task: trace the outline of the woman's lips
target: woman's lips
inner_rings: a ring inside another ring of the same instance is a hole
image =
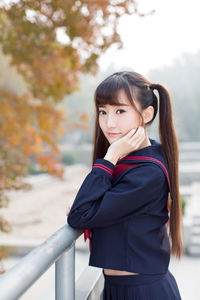
[[[119,135],[121,133],[109,133],[107,134],[111,137]]]

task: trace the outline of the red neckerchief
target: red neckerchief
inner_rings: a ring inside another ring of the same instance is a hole
[[[125,159],[126,160],[133,160],[137,161],[141,160],[146,161],[152,161],[156,162],[161,165],[165,172],[168,180],[169,186],[170,188],[170,185],[169,176],[166,168],[162,162],[158,160],[151,157],[137,156],[129,156],[131,157],[126,157],[119,160],[120,161]],[[129,164],[123,163],[116,165],[115,166],[113,171],[112,178],[114,178],[122,172],[128,169],[136,166],[141,163],[141,162],[139,163],[133,163]],[[85,229],[84,232],[84,241],[86,242],[87,239],[89,239],[89,249],[91,252],[92,240],[92,233],[91,229]],[[169,197],[168,200],[167,207],[168,209],[168,213],[170,210],[169,201]],[[168,220],[167,225],[169,225],[169,221]]]

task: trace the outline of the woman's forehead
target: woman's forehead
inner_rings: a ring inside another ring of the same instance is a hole
[[[107,105],[118,106],[129,106],[131,105],[130,101],[127,96],[126,92],[122,89],[118,90],[120,91],[115,91],[115,93],[114,94],[106,95],[103,96],[97,95],[97,105],[102,107]]]

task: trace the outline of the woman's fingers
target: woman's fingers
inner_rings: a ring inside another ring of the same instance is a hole
[[[134,146],[134,144],[136,149],[141,143],[144,139],[145,138],[145,134],[144,134],[145,132],[144,127],[140,126],[138,128],[134,128],[129,131],[122,139],[123,142],[123,139],[127,143]]]
[[[67,207],[66,212],[67,217],[69,213],[69,209]]]
[[[66,211],[66,215],[68,215],[70,211],[72,204],[71,204],[67,206]]]
[[[136,133],[137,129],[138,128],[134,128],[130,130],[126,135],[126,137],[130,137],[134,135]]]
[[[133,141],[133,139],[136,140],[136,139],[139,140],[143,140],[145,136],[145,132],[144,127],[140,127],[142,126],[138,127],[135,133],[131,138]]]
[[[135,134],[130,138],[129,142],[136,150],[141,145],[145,138],[145,132],[144,128],[140,126]]]

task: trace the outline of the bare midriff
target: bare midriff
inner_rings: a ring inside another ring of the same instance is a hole
[[[108,275],[116,275],[120,276],[123,275],[139,275],[139,273],[133,273],[125,271],[118,270],[108,269],[103,269],[105,274]]]

